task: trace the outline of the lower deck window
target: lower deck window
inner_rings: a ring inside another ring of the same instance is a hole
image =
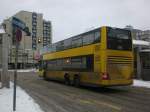
[[[62,70],[66,71],[64,70],[75,71],[75,70],[82,71],[92,71],[94,67],[93,56],[91,55],[87,56],[77,57],[66,58],[54,60],[51,60],[47,61],[47,69],[50,70]]]

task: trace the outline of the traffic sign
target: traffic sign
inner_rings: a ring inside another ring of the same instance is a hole
[[[21,30],[17,28],[16,31],[16,39],[19,43],[21,41],[22,37],[22,31]]]
[[[12,20],[12,25],[15,27],[20,28],[18,29],[24,30],[26,26],[25,23],[16,17],[13,17]]]
[[[23,31],[28,35],[26,36],[30,36],[31,35],[29,31],[29,29],[23,21],[16,17],[13,17],[12,20],[12,25],[14,28],[18,28]]]
[[[24,31],[29,37],[30,35],[29,29],[24,22],[19,19],[15,17],[13,17],[12,20],[12,25],[15,30],[14,29],[16,36],[15,34],[16,38],[16,49],[15,56],[16,56],[15,60],[15,64],[14,79],[14,86],[13,101],[13,111],[16,111],[16,91],[17,77],[17,70],[18,60],[18,56],[19,42],[21,41],[22,37],[22,31]]]

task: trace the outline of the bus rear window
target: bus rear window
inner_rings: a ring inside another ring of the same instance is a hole
[[[132,45],[131,32],[127,30],[123,29],[116,28],[112,28],[108,27],[107,30],[107,47],[108,49],[119,50],[130,50],[132,49]]]

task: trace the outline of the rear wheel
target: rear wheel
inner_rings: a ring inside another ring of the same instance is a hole
[[[75,87],[79,87],[80,85],[80,77],[77,75],[75,75],[74,78],[73,83]]]
[[[70,78],[69,74],[65,74],[64,77],[64,81],[66,85],[70,85]]]

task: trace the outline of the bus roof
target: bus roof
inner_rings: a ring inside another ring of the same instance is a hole
[[[74,36],[72,36],[68,38],[58,41],[54,43],[51,44],[55,44],[68,39],[77,37],[88,33],[93,32],[101,28],[102,27],[97,27],[99,28],[95,28],[89,31],[84,32],[76,35]]]

